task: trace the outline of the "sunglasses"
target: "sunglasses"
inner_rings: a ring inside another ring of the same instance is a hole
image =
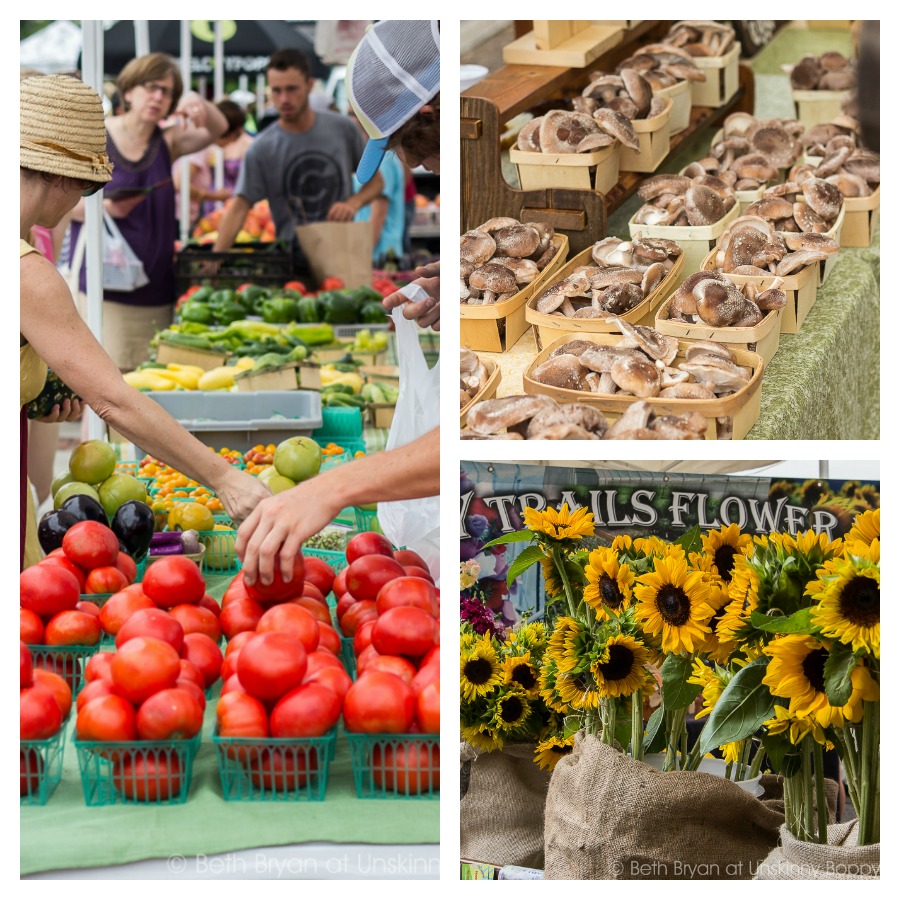
[[[83,189],[81,192],[82,197],[88,197],[92,196],[104,188],[106,182],[86,182],[89,186]]]

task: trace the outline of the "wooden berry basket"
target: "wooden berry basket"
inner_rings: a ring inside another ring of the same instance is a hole
[[[675,135],[686,129],[690,122],[690,116],[692,104],[690,82],[683,80],[671,86],[654,90],[652,95],[666,99],[671,99],[673,104],[670,115],[669,126],[670,135]]]
[[[528,328],[525,313],[525,305],[534,294],[541,291],[564,263],[568,250],[568,236],[558,232],[552,237],[558,251],[537,278],[512,297],[502,302],[485,305],[470,305],[462,303],[460,307],[460,342],[462,346],[474,351],[503,352],[511,348]]]
[[[681,341],[716,341],[727,345],[730,349],[756,352],[766,364],[773,358],[779,347],[783,309],[773,310],[766,314],[760,323],[752,327],[714,327],[701,322],[691,324],[670,320],[669,316],[671,296],[658,309],[654,326],[660,333],[675,337]]]
[[[736,203],[719,222],[706,226],[678,226],[642,225],[635,222],[637,211],[628,224],[632,240],[639,235],[649,238],[662,238],[675,241],[683,251],[683,270],[687,272],[696,272],[708,254],[716,246],[718,239],[727,227],[739,214]]]
[[[663,112],[653,118],[632,120],[632,125],[637,135],[639,146],[638,151],[622,146],[619,157],[619,172],[653,173],[670,152],[670,123],[673,101],[670,96]]]
[[[783,281],[779,288],[786,294],[787,302],[782,311],[781,326],[781,333],[797,334],[806,317],[816,301],[817,295],[819,265],[814,263],[806,266],[798,272],[787,276],[777,276],[773,274],[765,276],[743,275],[724,273],[737,287],[752,283],[762,290],[772,287],[777,277]],[[703,263],[701,269],[711,271],[716,270],[715,256],[717,251],[713,250]]]
[[[464,406],[460,410],[460,425],[463,429],[466,424],[466,418],[469,411],[475,403],[494,398],[496,395],[502,377],[502,373],[499,367],[495,362],[488,360],[482,360],[488,371],[489,376],[485,384],[479,392]]]
[[[695,57],[693,61],[706,75],[706,82],[691,82],[692,106],[717,108],[725,105],[738,91],[738,65],[740,54],[740,44],[736,42],[725,55],[717,57]]]
[[[539,350],[545,345],[560,336],[572,337],[593,334],[619,334],[618,329],[606,319],[584,319],[540,313],[536,308],[537,300],[541,293],[554,282],[562,280],[581,266],[593,264],[590,246],[577,255],[556,273],[553,280],[546,283],[528,302],[525,308],[525,318],[532,324],[536,344]],[[660,284],[640,304],[619,318],[634,324],[653,325],[656,307],[672,293],[680,282],[684,264],[682,255],[676,261]]]
[[[818,124],[829,122],[842,113],[842,105],[852,92],[848,90],[838,91],[816,90],[792,90],[792,97],[794,104],[797,118],[809,129]]]
[[[541,190],[547,188],[572,188],[598,191],[605,194],[617,183],[620,166],[620,143],[616,140],[608,146],[591,152],[559,154],[523,151],[514,147],[509,150],[510,161],[516,165],[521,190]]]
[[[864,197],[845,198],[844,205],[844,217],[843,226],[840,233],[840,242],[842,247],[867,247],[871,246],[880,218],[880,185],[871,195]]]
[[[743,439],[760,416],[761,387],[765,364],[759,354],[742,350],[734,350],[737,364],[751,368],[751,379],[745,387],[728,397],[709,400],[695,400],[647,398],[655,415],[678,415],[698,411],[707,418],[706,439],[717,440],[717,419],[730,420],[732,439]],[[550,356],[556,348],[572,339],[568,335],[551,342],[535,359],[523,377],[524,391],[529,394],[546,394],[561,403],[581,402],[598,409],[609,419],[617,420],[632,403],[641,398],[602,394],[558,388],[535,381],[532,376],[534,370]],[[588,334],[578,336],[604,346],[615,346],[620,342],[622,334]],[[684,361],[684,353],[691,345],[691,341],[679,341],[678,355],[671,365],[675,366]]]
[[[818,272],[818,285],[822,287],[837,262],[839,255],[839,252],[829,256],[816,264]],[[841,236],[845,218],[846,204],[846,199],[837,217],[831,228],[823,234],[831,238],[841,243]],[[786,233],[781,232],[782,236]]]

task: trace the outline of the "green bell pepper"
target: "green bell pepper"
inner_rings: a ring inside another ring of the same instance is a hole
[[[209,325],[213,320],[213,311],[211,307],[204,303],[191,300],[185,303],[179,311],[180,318],[186,322],[191,322]]]
[[[284,324],[296,321],[298,313],[296,301],[288,297],[279,296],[264,301],[261,306],[261,314],[264,322],[269,323]]]

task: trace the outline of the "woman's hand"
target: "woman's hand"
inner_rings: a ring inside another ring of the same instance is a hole
[[[54,405],[50,412],[44,416],[36,419],[34,421],[50,424],[77,420],[81,416],[84,406],[80,399],[67,399],[61,404]]]
[[[251,515],[258,505],[263,501],[272,496],[270,491],[256,478],[238,469],[232,469],[226,476],[224,484],[218,484],[214,486],[217,495],[222,502],[225,509],[234,521],[238,525]]]
[[[403,314],[405,318],[416,320],[418,325],[423,328],[431,327],[436,331],[440,331],[440,261],[416,268],[415,272],[418,277],[412,282],[423,288],[429,295],[429,299],[417,302],[412,302],[402,293],[398,291],[385,297],[382,301],[383,307],[389,312],[398,306],[403,306]]]

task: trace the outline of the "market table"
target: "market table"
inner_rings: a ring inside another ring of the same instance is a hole
[[[201,742],[194,764],[191,789],[186,803],[167,806],[118,805],[88,808],[84,802],[75,747],[72,743],[73,721],[68,722],[62,781],[44,806],[20,807],[20,875],[42,877],[69,877],[133,877],[121,865],[148,860],[137,871],[154,873],[135,876],[164,878],[205,877],[209,874],[235,878],[438,877],[439,803],[436,799],[361,800],[356,796],[348,740],[339,733],[324,802],[227,802],[223,799],[211,734],[215,719],[215,696],[208,702]],[[207,577],[207,591],[219,600],[231,578]]]
[[[880,287],[880,228],[870,248],[843,248],[826,284],[819,289],[816,303],[798,334],[781,334],[779,351],[769,364],[763,378],[760,417],[745,439],[879,439]],[[779,69],[782,64],[796,62],[806,54],[835,50],[849,55],[852,50],[849,32],[785,28],[752,62],[755,79],[755,115],[793,117],[789,77]],[[522,376],[538,353],[531,327],[507,353],[478,352],[480,357],[498,363],[502,372],[497,397],[523,393]],[[708,155],[712,132],[703,129],[684,142],[659,171],[676,172],[694,160]],[[624,202],[607,220],[607,233],[630,241],[628,222],[643,202],[636,194]],[[516,184],[515,169],[504,155],[504,177]]]

